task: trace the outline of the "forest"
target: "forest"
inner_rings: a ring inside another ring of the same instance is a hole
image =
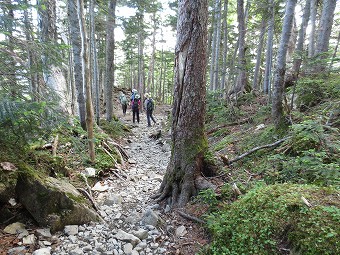
[[[0,254],[209,254],[213,255],[228,254],[339,254],[340,216],[339,182],[340,178],[340,5],[338,0],[156,0],[2,0],[0,7]],[[121,112],[120,96],[124,93],[129,101],[132,90],[141,96],[138,123],[133,122],[129,104],[127,114]],[[150,96],[155,102],[155,124],[147,126],[145,120],[149,110],[142,105]],[[86,238],[87,233],[98,231],[97,237]],[[50,235],[43,235],[40,229],[51,231]]]

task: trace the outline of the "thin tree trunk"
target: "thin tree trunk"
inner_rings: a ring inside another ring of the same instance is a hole
[[[83,0],[78,0],[78,9],[79,13],[78,13],[80,25],[80,32],[82,43],[82,53],[83,79],[85,84],[86,96],[86,118],[87,130],[89,150],[89,156],[92,163],[94,163],[95,159],[95,155],[94,132],[94,112],[92,103],[91,86],[91,82],[89,62],[87,37],[86,30],[84,12],[84,5]]]
[[[262,53],[263,47],[264,37],[266,29],[266,23],[265,19],[262,19],[261,26],[261,30],[260,34],[259,43],[257,50],[256,66],[255,67],[253,85],[253,89],[256,90],[258,89],[258,80],[262,57]]]
[[[98,75],[98,68],[97,51],[95,33],[94,11],[94,0],[90,0],[90,43],[91,41],[90,48],[90,57],[93,75],[92,76],[93,91],[95,92],[95,99],[96,121],[97,125],[99,125],[100,119],[100,97]]]
[[[310,19],[311,29],[309,37],[308,50],[308,57],[310,58],[314,57],[315,51],[315,37],[316,25],[317,7],[317,0],[311,0],[310,7],[311,8],[310,13]]]
[[[215,24],[217,28],[216,38],[215,53],[214,55],[215,57],[213,69],[214,69],[213,74],[213,79],[214,91],[217,91],[219,88],[219,63],[220,51],[221,31],[221,0],[216,0],[218,3],[217,9],[217,13],[216,17],[217,17]]]
[[[116,0],[110,0],[108,9],[106,29],[106,66],[105,93],[106,115],[106,120],[111,121],[113,117],[113,96],[114,74],[114,52],[115,42],[114,38],[115,18]]]
[[[226,84],[227,66],[227,62],[228,44],[228,25],[227,21],[228,7],[228,0],[225,0],[224,3],[223,23],[223,53],[222,72],[221,85],[221,89],[224,90],[226,89]]]
[[[282,32],[281,37],[280,45],[278,51],[276,70],[274,82],[274,87],[272,103],[272,116],[274,125],[278,130],[284,122],[283,110],[282,103],[284,88],[284,79],[286,68],[286,57],[293,21],[294,16],[294,12],[297,0],[287,0]]]
[[[246,64],[245,51],[246,51],[245,44],[245,33],[246,35],[245,26],[244,4],[244,0],[238,0],[237,3],[238,22],[239,40],[238,67],[238,75],[236,85],[234,91],[233,91],[235,95],[236,95],[244,90],[247,82]]]
[[[268,24],[267,49],[266,47],[266,64],[264,78],[264,85],[263,89],[264,93],[270,95],[271,93],[271,85],[272,67],[272,63],[273,53],[272,55],[273,47],[274,27],[274,2],[273,0],[269,0],[269,10],[270,16]]]
[[[216,56],[215,57],[216,51],[217,41],[218,25],[217,25],[219,21],[218,20],[218,16],[219,4],[220,0],[215,0],[214,12],[213,21],[213,31],[211,43],[212,43],[211,48],[211,52],[210,71],[210,90],[213,91],[214,91],[215,87],[214,81],[214,76]]]

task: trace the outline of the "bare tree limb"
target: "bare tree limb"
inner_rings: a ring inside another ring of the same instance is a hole
[[[257,151],[261,149],[270,148],[275,147],[288,139],[292,137],[289,136],[279,140],[273,143],[261,146],[256,147],[247,152],[240,155],[233,159],[228,161],[227,164],[228,165],[230,165],[235,162]],[[224,157],[226,158],[222,161],[226,162],[226,160],[224,160],[228,158]]]

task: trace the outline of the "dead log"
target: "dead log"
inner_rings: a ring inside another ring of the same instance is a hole
[[[239,160],[261,149],[270,148],[276,147],[277,146],[291,137],[286,137],[284,138],[279,140],[273,143],[261,146],[256,147],[247,152],[242,154],[231,160],[229,160],[227,165],[230,165]]]
[[[56,157],[57,151],[57,149],[59,138],[58,134],[57,134],[54,140],[52,148],[52,156],[55,157]]]

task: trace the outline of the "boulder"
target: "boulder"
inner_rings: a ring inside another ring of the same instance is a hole
[[[52,233],[63,229],[67,225],[79,225],[87,223],[91,221],[100,221],[100,216],[92,209],[90,207],[87,201],[77,190],[74,186],[67,182],[50,177],[39,177],[35,175],[23,174],[19,176],[17,183],[16,190],[18,198],[21,203],[38,223],[41,227],[49,227]]]

